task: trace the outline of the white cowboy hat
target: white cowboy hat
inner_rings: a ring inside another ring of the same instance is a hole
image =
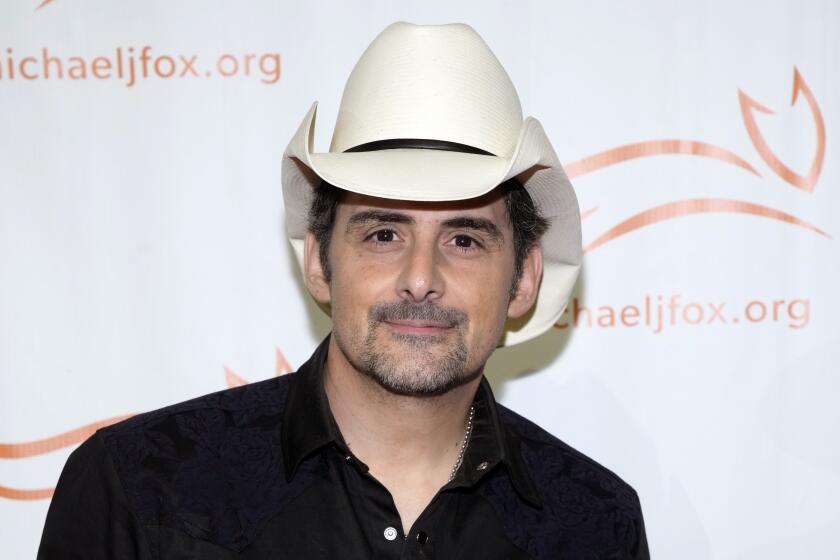
[[[388,27],[373,40],[353,69],[344,90],[330,149],[328,153],[313,153],[313,135],[317,102],[313,104],[283,155],[282,178],[287,232],[301,267],[308,212],[314,189],[323,180],[344,190],[377,197],[417,201],[459,200],[480,196],[512,177],[518,179],[550,225],[541,241],[544,254],[544,272],[536,305],[525,317],[508,323],[502,346],[524,342],[550,329],[564,311],[580,268],[582,256],[579,207],[572,186],[539,122],[531,116],[523,120],[518,94],[501,64],[475,30],[463,24],[421,26],[398,21]],[[412,147],[393,148],[393,140]]]

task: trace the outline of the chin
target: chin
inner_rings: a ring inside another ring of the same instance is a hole
[[[385,389],[395,394],[417,396],[432,396],[442,394],[469,381],[475,377],[467,366],[468,350],[462,336],[451,333],[444,335],[409,335],[391,332],[381,336],[369,336],[359,356],[359,371],[374,380]]]
[[[448,377],[442,377],[427,370],[410,372],[403,371],[397,372],[391,369],[382,369],[366,370],[362,372],[373,380],[384,389],[391,393],[404,396],[425,397],[431,397],[441,395],[474,379],[475,375],[464,375]]]

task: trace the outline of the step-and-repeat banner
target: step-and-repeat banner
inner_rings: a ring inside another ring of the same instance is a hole
[[[54,484],[69,453],[99,426],[176,401],[295,370],[330,327],[305,293],[283,232],[280,155],[313,100],[320,100],[315,148],[326,152],[344,83],[360,53],[381,30],[396,19],[420,23],[466,22],[476,28],[501,60],[519,90],[525,114],[541,120],[577,189],[583,220],[585,263],[569,309],[551,332],[530,343],[496,352],[487,371],[500,400],[616,472],[639,492],[654,557],[672,559],[835,558],[840,521],[840,330],[840,151],[840,4],[833,2],[445,2],[316,2],[308,1],[200,2],[77,0],[8,0],[0,12],[0,558],[33,558]]]

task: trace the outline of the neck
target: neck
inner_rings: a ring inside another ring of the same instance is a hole
[[[372,379],[356,370],[347,360],[332,336],[324,376],[324,386],[332,413],[344,438],[354,455],[367,464],[373,475],[382,481],[399,479],[409,483],[443,485],[448,478],[464,439],[469,410],[482,376],[480,376],[441,395],[429,396],[409,396],[395,394],[385,389]]]

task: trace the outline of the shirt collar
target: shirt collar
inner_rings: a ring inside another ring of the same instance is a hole
[[[287,481],[291,481],[300,463],[308,456],[329,444],[341,442],[340,433],[331,414],[328,401],[323,386],[323,371],[328,351],[330,336],[328,335],[320,344],[309,359],[293,375],[284,412],[281,434],[285,472]]]
[[[330,339],[329,334],[320,344],[309,359],[294,373],[285,409],[281,434],[286,478],[290,481],[304,459],[329,445],[337,445],[344,453],[348,451],[331,412],[323,385],[323,375]],[[519,496],[532,505],[540,508],[541,502],[521,455],[519,438],[505,427],[499,416],[499,409],[487,379],[482,377],[474,402],[475,410],[472,434],[457,476],[449,485],[471,487],[498,465],[503,464]]]

